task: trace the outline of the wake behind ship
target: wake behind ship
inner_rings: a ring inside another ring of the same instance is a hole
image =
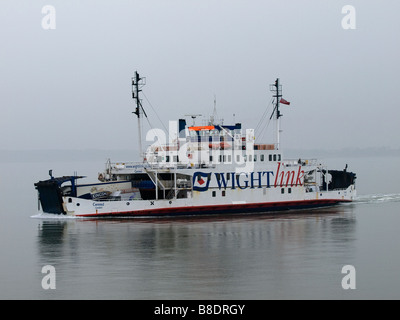
[[[116,162],[107,161],[105,170],[98,175],[98,181],[93,183],[77,183],[83,176],[71,176],[53,177],[50,169],[50,179],[35,183],[42,211],[51,214],[88,217],[153,216],[219,214],[263,212],[329,206],[344,202],[352,202],[356,195],[355,181],[357,174],[347,171],[347,164],[344,170],[330,170],[316,159],[284,159],[280,144],[280,104],[291,104],[282,97],[282,88],[278,79],[270,86],[274,99],[274,108],[270,119],[275,122],[276,134],[274,143],[255,143],[254,129],[243,129],[241,122],[227,125],[216,119],[216,111],[214,105],[214,113],[203,125],[195,125],[194,121],[199,115],[190,115],[193,119],[193,125],[187,124],[185,118],[171,123],[168,142],[161,132],[155,142],[142,154],[141,120],[146,114],[139,97],[144,81],[136,71],[132,84],[132,93],[136,103],[135,113],[138,119],[139,145],[142,162]]]

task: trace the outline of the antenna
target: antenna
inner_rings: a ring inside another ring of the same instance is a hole
[[[214,107],[212,116],[210,116],[210,122],[209,120],[210,124],[209,122],[210,125],[214,125],[217,118],[217,112],[216,105],[217,103],[216,96],[214,93]]]
[[[132,113],[136,114],[138,119],[139,147],[139,157],[142,158],[142,137],[141,122],[140,120],[142,112],[147,118],[147,115],[142,105],[141,100],[139,97],[139,92],[143,91],[140,88],[144,86],[146,83],[145,79],[147,78],[140,78],[140,77],[137,71],[135,71],[135,77],[132,78],[132,98],[136,100],[136,110]]]
[[[279,82],[279,78],[277,78],[275,82],[275,84],[271,84],[270,87],[270,91],[275,93],[276,94],[272,96],[277,99],[276,100],[276,104],[271,115],[270,120],[273,118],[274,114],[276,115],[276,119],[275,117],[276,123],[276,149],[279,150],[280,140],[280,120],[279,120],[282,115],[279,110],[279,107],[280,99],[282,96],[282,86]]]
[[[184,115],[190,117],[193,119],[193,123],[192,126],[196,125],[195,124],[195,121],[196,117],[201,116],[203,115],[200,114],[186,114],[188,115]]]

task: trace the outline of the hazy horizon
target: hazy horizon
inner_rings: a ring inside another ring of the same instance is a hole
[[[131,93],[131,78],[136,70],[147,80],[143,90],[143,104],[149,117],[144,123],[144,134],[151,126],[162,129],[168,120],[175,120],[187,114],[212,114],[216,96],[218,116],[226,123],[242,122],[244,128],[255,128],[271,101],[269,86],[279,77],[283,87],[283,97],[292,104],[282,107],[282,141],[288,149],[400,148],[399,109],[397,99],[400,47],[398,39],[400,3],[396,1],[377,2],[373,1],[255,1],[232,0],[210,1],[157,0],[135,1],[16,1],[6,0],[1,2],[0,19],[0,37],[2,44],[0,55],[0,137],[0,150],[135,149],[137,142],[137,120],[133,113],[135,106]],[[345,29],[342,24],[347,15],[341,12],[349,4],[355,9],[355,29]],[[46,29],[48,11],[43,11],[48,5],[55,9],[55,29]]]

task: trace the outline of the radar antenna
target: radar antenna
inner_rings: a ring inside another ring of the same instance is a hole
[[[192,126],[195,126],[195,121],[196,117],[201,116],[203,115],[200,114],[186,114],[188,115],[184,115],[190,117],[193,119],[193,123]]]

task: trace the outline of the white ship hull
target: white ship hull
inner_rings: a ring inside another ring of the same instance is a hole
[[[148,216],[163,216],[186,215],[217,214],[247,213],[277,211],[321,207],[335,205],[342,202],[352,202],[356,194],[352,185],[346,189],[339,191],[324,191],[308,193],[304,193],[304,187],[296,188],[293,195],[281,197],[271,190],[267,190],[267,195],[264,195],[262,190],[255,190],[235,191],[224,199],[213,202],[209,201],[210,195],[194,191],[193,198],[189,199],[157,200],[111,201],[97,201],[74,198],[64,197],[63,200],[65,207],[66,214],[69,215],[85,217],[126,216],[135,216],[139,217]],[[271,200],[264,200],[267,198]]]
[[[243,213],[263,212],[329,206],[344,202],[352,202],[356,195],[356,191],[353,178],[354,174],[343,171],[326,171],[319,165],[283,161],[265,165],[260,163],[254,166],[252,172],[244,172],[232,165],[228,166],[231,170],[222,165],[211,168],[187,168],[178,170],[174,168],[164,168],[161,172],[149,169],[142,169],[138,174],[146,174],[153,179],[153,194],[144,199],[140,189],[132,188],[132,181],[115,181],[74,186],[77,196],[66,195],[61,197],[61,212],[66,215],[86,217],[137,216],[158,216]],[[137,167],[131,165],[119,164],[112,166],[111,172],[117,172],[121,176],[138,173]],[[155,195],[155,185],[165,185],[166,181],[160,178],[167,173],[171,175],[169,191],[161,190]],[[332,188],[333,178],[336,183],[340,187]],[[92,191],[92,199],[84,198]],[[176,177],[188,177],[184,182]],[[118,197],[107,197],[107,195],[118,194]],[[99,195],[105,195],[106,199],[98,198]],[[330,183],[324,183],[326,176]]]

